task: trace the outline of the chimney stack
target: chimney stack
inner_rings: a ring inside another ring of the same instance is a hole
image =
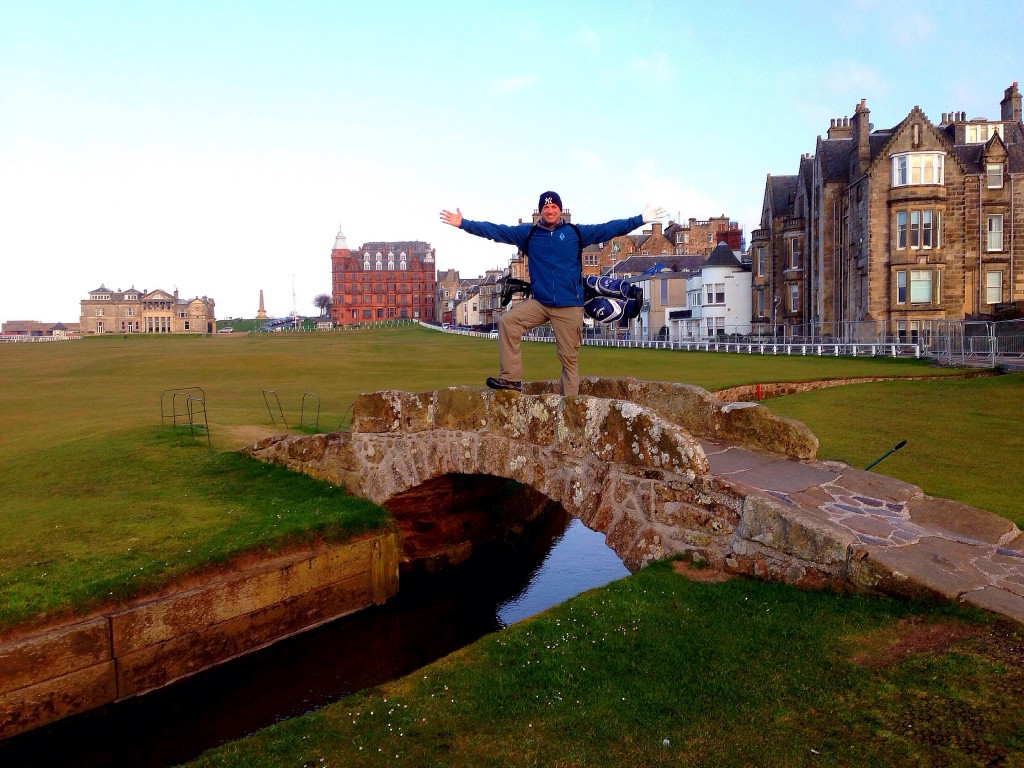
[[[866,106],[866,100],[862,99],[856,108],[853,118],[853,136],[857,149],[857,172],[862,175],[866,173],[870,160],[870,148],[869,139],[870,127],[869,118],[870,112]]]
[[[1015,81],[1009,88],[1005,89],[1003,100],[1000,102],[1001,110],[1001,119],[1005,121],[1021,122],[1022,116],[1022,108],[1021,95],[1018,89],[1018,83]]]

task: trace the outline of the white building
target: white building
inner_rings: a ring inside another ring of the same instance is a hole
[[[750,266],[742,263],[725,243],[719,243],[697,274],[686,281],[686,306],[668,307],[667,312],[670,339],[674,341],[699,340],[734,335],[749,335],[752,329],[752,278]]]

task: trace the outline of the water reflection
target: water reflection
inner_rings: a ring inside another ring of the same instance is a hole
[[[590,589],[626,575],[628,571],[604,543],[604,539],[558,509],[539,532],[514,546],[492,551],[446,573],[402,579],[400,594],[386,604],[334,622],[146,696],[105,707],[0,743],[0,765],[7,767],[50,766],[161,768],[190,760],[208,748],[329,703],[364,688],[401,677],[490,633]]]

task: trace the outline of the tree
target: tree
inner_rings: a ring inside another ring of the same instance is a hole
[[[320,311],[320,316],[325,316],[329,315],[332,304],[331,296],[327,294],[319,294],[314,298],[313,303]]]

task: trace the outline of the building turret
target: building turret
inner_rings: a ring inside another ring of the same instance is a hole
[[[336,236],[334,246],[334,250],[349,250],[346,237],[342,231],[339,226],[339,230]]]

